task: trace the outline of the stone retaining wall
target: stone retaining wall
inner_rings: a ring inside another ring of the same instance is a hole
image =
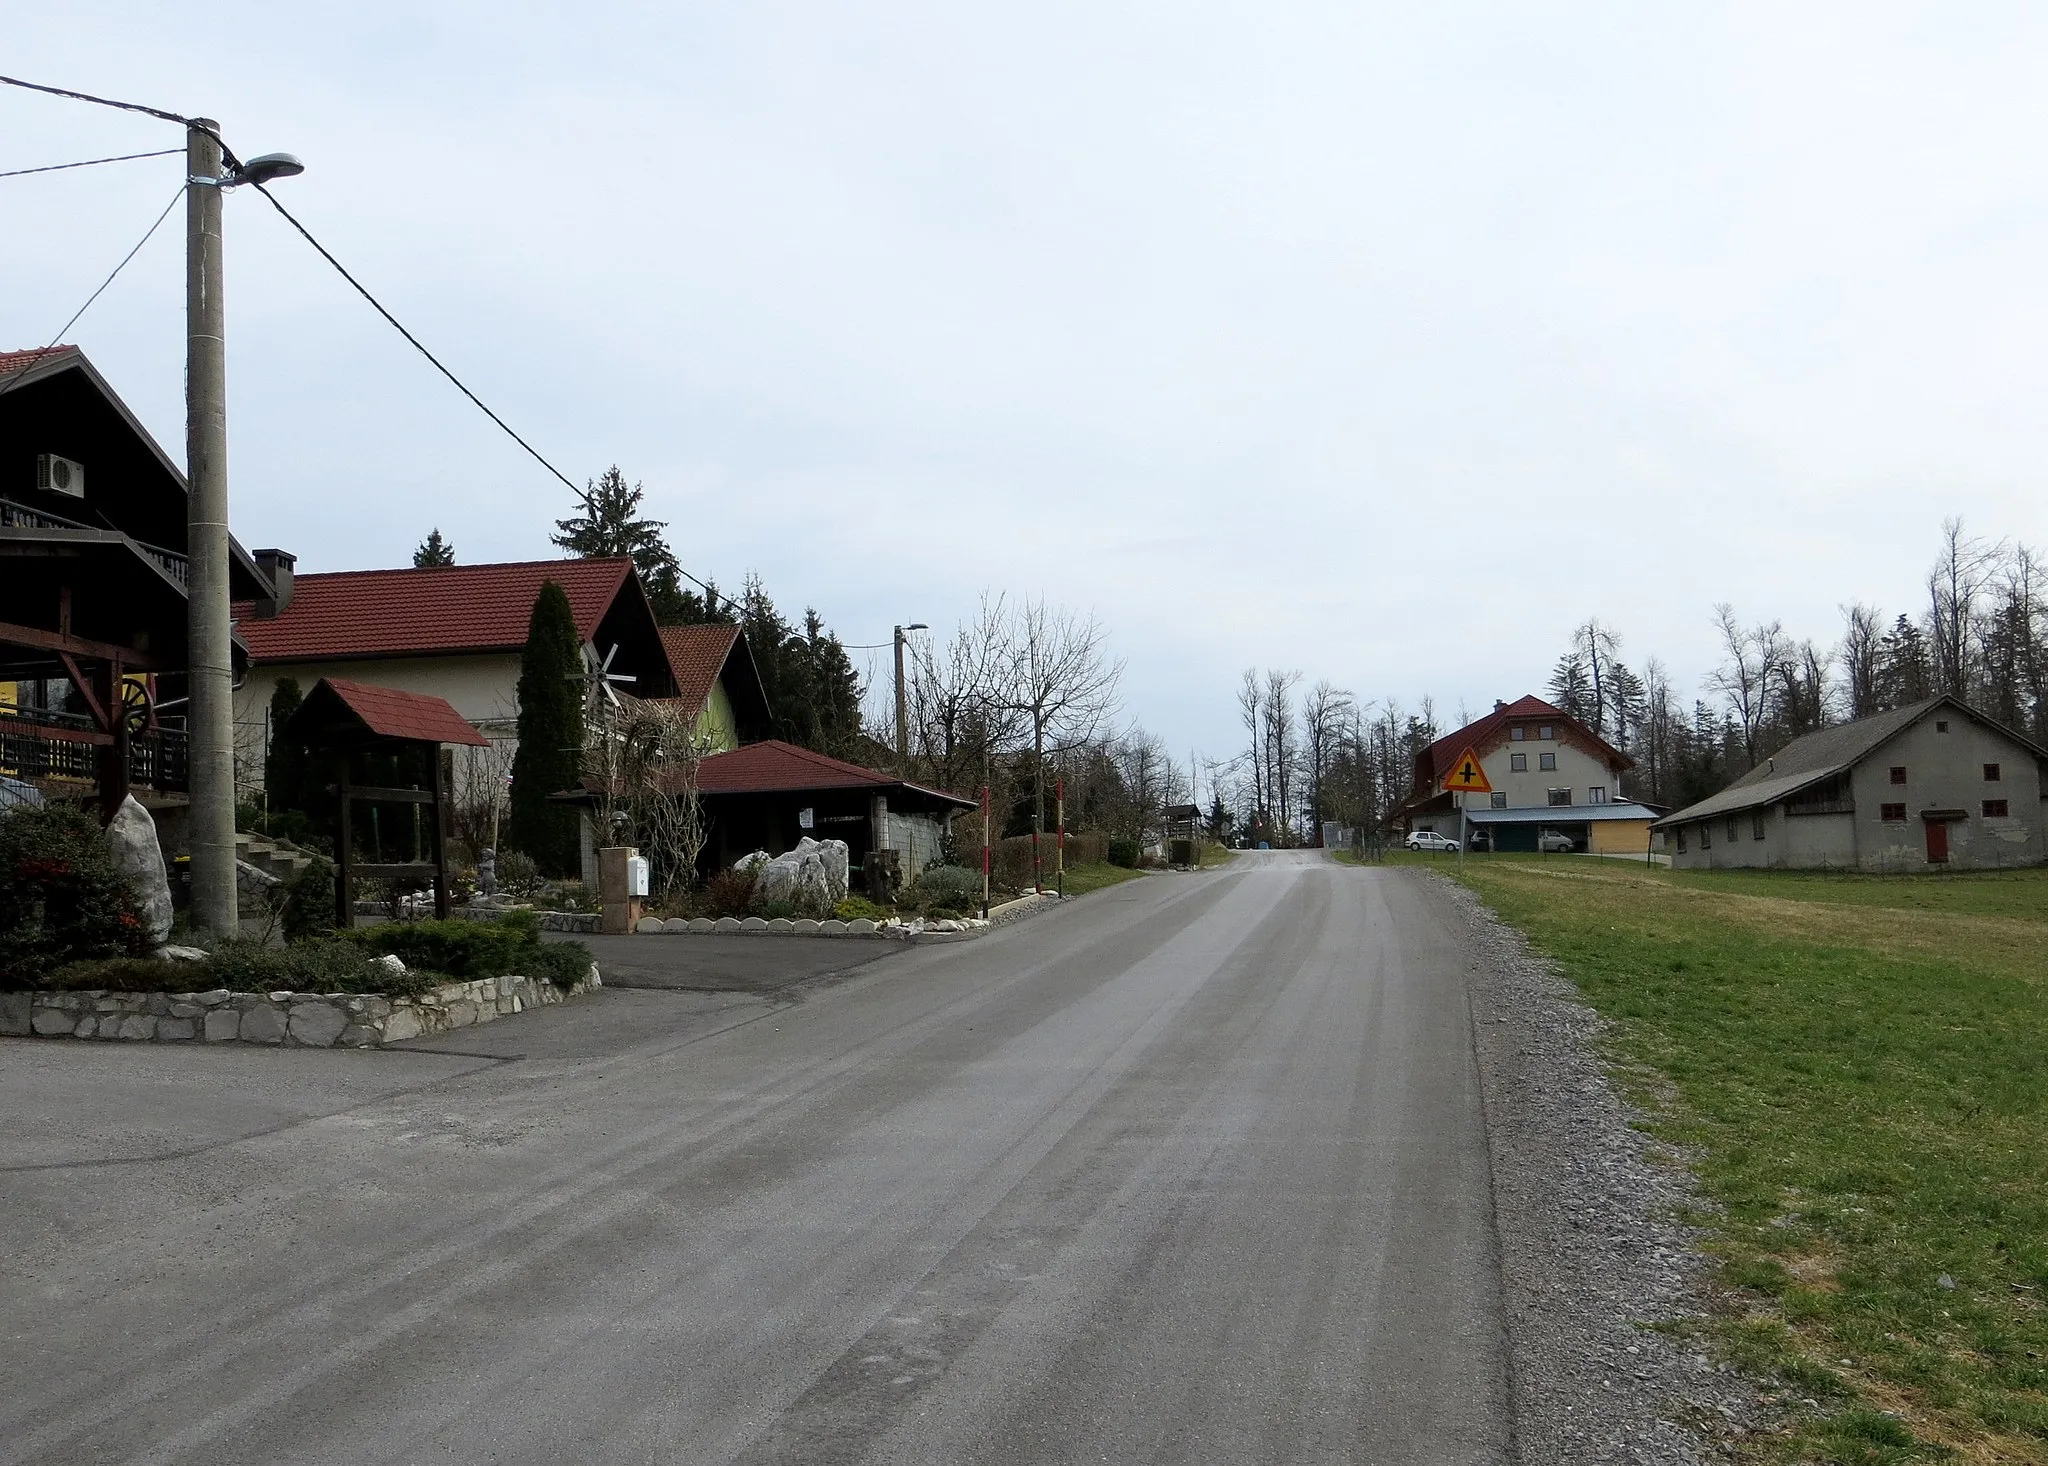
[[[547,980],[516,975],[445,984],[417,997],[282,992],[236,993],[223,990],[178,994],[119,992],[100,990],[0,993],[0,1035],[162,1042],[241,1042],[304,1047],[372,1047],[486,1022],[530,1008],[555,1004],[602,985],[595,963],[585,980],[566,992]]]

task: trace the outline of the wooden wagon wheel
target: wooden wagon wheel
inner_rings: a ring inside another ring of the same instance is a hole
[[[123,727],[131,736],[138,735],[150,726],[153,716],[153,703],[147,687],[140,682],[124,679],[122,684],[120,717]]]

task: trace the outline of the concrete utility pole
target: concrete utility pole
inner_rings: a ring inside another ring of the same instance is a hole
[[[229,561],[222,235],[222,151],[216,123],[198,118],[188,130],[187,293],[188,629],[190,776],[190,869],[193,923],[202,932],[228,937],[238,933]]]

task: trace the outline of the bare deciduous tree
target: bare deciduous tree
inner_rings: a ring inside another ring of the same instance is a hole
[[[707,834],[696,775],[704,750],[694,717],[674,702],[622,698],[620,704],[586,721],[585,775],[597,798],[596,816],[608,842],[637,846],[650,860],[655,892],[669,899],[691,886]]]

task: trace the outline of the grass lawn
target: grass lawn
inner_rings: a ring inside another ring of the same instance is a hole
[[[1785,1388],[1791,1432],[1753,1446],[1753,1460],[1875,1463],[1901,1461],[2048,1462],[2048,870],[1897,878],[1762,872],[1675,872],[1583,858],[1470,856],[1461,879],[1558,962],[1596,1008],[1615,1022],[1611,1057],[1662,1137],[1689,1149],[1705,1193],[1721,1210],[1706,1220],[1732,1302],[1709,1329],[1729,1358]],[[1456,858],[1396,856],[1458,875]]]
[[[1064,873],[1063,889],[1067,896],[1084,895],[1141,876],[1144,872],[1103,863],[1066,866]]]

